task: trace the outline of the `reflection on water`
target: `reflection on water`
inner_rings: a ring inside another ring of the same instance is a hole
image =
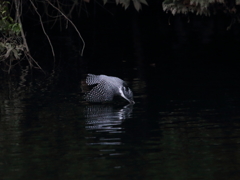
[[[114,107],[109,105],[96,105],[86,106],[84,114],[85,114],[86,120],[86,125],[87,123],[86,129],[91,130],[95,130],[98,132],[120,133],[121,133],[122,128],[120,126],[124,119],[130,118],[133,107],[133,106],[129,104],[120,109],[114,109]]]
[[[207,88],[197,88],[193,91],[192,87],[181,87],[185,90],[178,89],[178,95],[175,89],[170,88],[165,91],[160,88],[156,87],[148,92],[149,83],[135,79],[131,82],[137,103],[133,106],[116,104],[86,104],[82,102],[77,88],[70,92],[60,88],[54,88],[54,73],[43,81],[32,82],[24,73],[19,79],[2,79],[1,98],[0,105],[1,109],[0,122],[0,170],[1,178],[10,180],[21,179],[27,180],[34,179],[118,179],[232,179],[239,179],[240,149],[240,98],[238,88],[232,88],[218,87],[218,91]],[[45,84],[46,80],[50,84]]]
[[[88,142],[87,143],[88,146],[96,146],[93,148],[96,148],[98,152],[97,155],[98,156],[103,158],[107,155],[112,156],[120,156],[124,154],[118,150],[117,149],[117,145],[118,147],[123,144],[122,143],[122,138],[121,133],[125,133],[125,131],[123,127],[122,126],[123,121],[130,118],[134,106],[129,104],[121,108],[117,107],[115,107],[112,105],[90,105],[85,107],[84,112],[86,118],[85,123],[86,121],[86,127],[85,125],[86,130],[94,132],[95,133],[90,133],[84,138],[86,138]],[[115,167],[119,167],[117,166],[115,165]]]

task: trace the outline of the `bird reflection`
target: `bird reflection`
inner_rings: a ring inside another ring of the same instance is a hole
[[[117,108],[112,105],[94,105],[86,106],[85,112],[86,124],[85,126],[86,130],[91,131],[91,133],[86,137],[85,138],[89,140],[87,140],[87,144],[93,146],[100,145],[104,145],[104,148],[100,148],[101,153],[100,153],[102,157],[103,151],[105,155],[109,153],[109,155],[116,154],[116,153],[120,155],[121,153],[120,154],[116,152],[116,149],[112,148],[112,145],[117,146],[122,144],[121,134],[125,132],[123,127],[122,126],[122,122],[127,119],[131,117],[133,106],[129,104],[129,105],[125,106],[121,108]]]
[[[132,110],[133,106],[129,104],[130,105],[125,106],[122,108],[115,108],[111,105],[94,105],[86,106],[85,112],[86,122],[86,126],[85,126],[87,130],[94,130],[97,132],[119,133],[123,132],[122,131],[122,127],[120,126],[123,120],[124,120],[131,117]]]

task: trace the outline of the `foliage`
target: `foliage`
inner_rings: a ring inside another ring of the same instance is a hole
[[[19,60],[22,54],[23,49],[23,44],[20,36],[21,28],[20,24],[14,21],[10,15],[10,12],[8,7],[10,3],[9,1],[0,1],[0,62],[7,64],[10,67],[12,65],[12,61],[17,60]]]
[[[10,13],[8,7],[8,5],[11,3],[8,1],[0,1],[0,32],[4,34],[14,35],[16,34],[17,36],[20,32],[20,28],[19,24],[14,22],[14,21],[10,15]]]
[[[122,5],[126,10],[132,3],[137,11],[141,10],[143,4],[148,5],[147,0],[68,0],[70,1],[62,0],[54,0],[56,1],[46,0],[42,1],[36,0],[27,0],[23,1],[19,0],[0,0],[0,65],[5,64],[8,68],[8,73],[14,65],[19,63],[22,59],[21,58],[27,59],[31,67],[36,67],[41,68],[35,60],[31,57],[30,53],[24,32],[21,21],[22,15],[23,5],[26,9],[27,5],[29,12],[35,12],[39,18],[40,23],[43,31],[50,44],[53,56],[55,58],[54,50],[50,39],[47,34],[45,30],[45,26],[46,22],[43,22],[42,17],[47,16],[51,19],[54,26],[58,21],[62,29],[62,22],[66,22],[66,28],[69,23],[74,27],[80,38],[83,44],[81,54],[82,55],[85,47],[85,43],[80,33],[74,24],[71,20],[73,12],[79,15],[82,10],[88,13],[87,6],[83,3],[87,3],[95,1],[98,5],[99,2],[108,3],[113,3]],[[38,7],[44,7],[44,11],[38,11]],[[16,18],[14,20],[11,15]]]
[[[145,0],[115,0],[116,4],[120,4],[126,9],[128,8],[131,2],[133,2],[133,4],[135,8],[137,11],[141,10],[142,6],[142,4],[148,5],[147,1]],[[110,0],[103,0],[104,4],[107,4],[105,3],[110,2]]]
[[[163,5],[163,10],[167,12],[169,11],[174,15],[180,13],[186,14],[190,12],[195,13],[198,15],[210,15],[210,6],[213,12],[215,12],[217,11],[216,10],[220,9],[224,12],[232,13],[236,13],[236,9],[229,1],[221,0],[165,0],[162,5]],[[240,0],[234,0],[236,1],[232,4],[239,5],[240,5]]]
[[[1,38],[0,41],[1,39],[0,46],[0,50],[1,56],[0,54],[1,61],[3,61],[10,58],[11,62],[13,60],[21,59],[20,58],[22,54],[23,48],[23,44],[13,37],[10,37],[6,39]],[[4,40],[6,41],[3,41]]]

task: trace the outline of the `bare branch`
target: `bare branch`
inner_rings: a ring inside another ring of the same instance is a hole
[[[34,8],[35,11],[39,17],[40,22],[42,29],[44,33],[47,38],[51,48],[54,59],[55,62],[55,54],[54,49],[52,45],[51,41],[45,30],[42,20],[42,18],[38,11],[37,10],[37,9],[33,2],[31,1],[33,0],[30,0],[31,3]]]
[[[26,39],[25,35],[23,31],[20,15],[19,11],[21,0],[14,0],[16,11],[16,15],[17,21],[20,27],[21,33],[22,39],[23,37],[23,42],[28,53],[29,53],[29,49]]]
[[[73,27],[74,27],[80,38],[83,44],[82,51],[81,52],[81,56],[83,56],[83,52],[85,48],[85,42],[77,28],[74,24],[61,10],[55,6],[48,0],[46,0],[50,5],[60,13],[61,13],[64,18],[71,23]]]

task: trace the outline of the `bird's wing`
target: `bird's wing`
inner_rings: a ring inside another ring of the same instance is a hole
[[[88,93],[85,95],[85,99],[90,102],[100,102],[111,101],[113,99],[114,95],[113,89],[112,88],[109,84],[109,83],[103,80],[99,82],[98,85],[94,86],[92,90]],[[92,82],[94,81],[89,81]]]
[[[102,79],[100,75],[88,74],[87,78],[86,76],[86,81],[87,85],[92,85],[100,83],[101,79]]]

